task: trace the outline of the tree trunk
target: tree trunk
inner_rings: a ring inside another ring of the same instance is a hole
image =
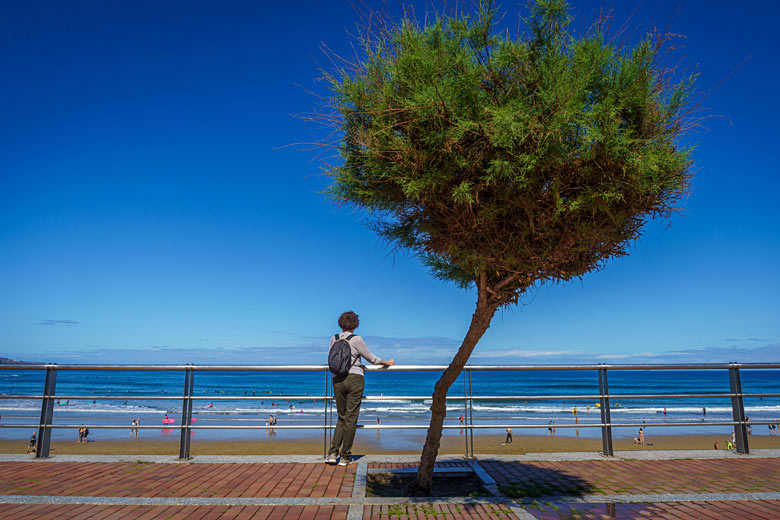
[[[483,279],[478,286],[479,293],[476,310],[473,315],[470,327],[459,349],[448,367],[436,383],[432,399],[430,423],[422,453],[416,480],[411,483],[407,490],[409,496],[430,496],[434,465],[439,450],[443,424],[446,414],[446,396],[449,389],[462,371],[479,340],[488,328],[497,308],[496,304],[489,304]]]

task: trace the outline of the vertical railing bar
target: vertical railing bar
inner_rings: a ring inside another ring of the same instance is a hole
[[[733,421],[739,423],[734,425],[734,429],[736,444],[736,452],[743,454],[749,454],[749,447],[744,407],[739,368],[735,362],[729,368],[730,390],[735,396],[731,398],[732,402],[732,407]]]
[[[472,373],[470,368],[468,372],[469,388],[469,422],[471,430],[470,441],[470,447],[471,457],[474,458],[474,445],[473,422],[473,393],[471,373]]]
[[[607,368],[599,368],[599,389],[601,394],[600,403],[602,425],[602,438],[603,454],[606,456],[613,456],[613,445],[611,419],[610,407],[609,390]]]
[[[334,422],[333,417],[333,408],[334,404],[335,390],[333,386],[332,378],[329,372],[326,372],[326,384],[328,388],[326,392],[328,397],[327,401],[328,405],[328,412],[329,416],[328,421],[329,428],[328,429],[328,445],[332,444],[333,430],[333,426]]]
[[[51,430],[51,426],[53,419],[54,397],[56,390],[56,366],[52,367],[47,367],[44,384],[44,396],[42,400],[41,414],[35,458],[48,458],[50,450]]]
[[[192,397],[194,394],[194,378],[195,372],[194,368],[191,368],[190,373],[189,389],[188,396],[187,419],[186,455],[187,460],[191,458],[191,438],[192,432],[191,428],[192,422],[192,418],[193,402]]]
[[[191,414],[191,405],[192,379],[193,375],[190,367],[186,365],[184,383],[182,407],[182,412],[180,428],[180,434],[179,459],[189,459],[189,447],[190,443],[189,432],[190,434],[188,412]]]
[[[463,414],[464,420],[463,429],[465,433],[464,439],[465,443],[465,458],[469,458],[469,430],[467,420],[468,422],[468,386],[466,374],[464,371],[463,375],[464,385],[464,407]]]
[[[325,384],[324,395],[326,399],[323,400],[324,408],[324,415],[323,438],[323,457],[327,457],[328,445],[328,398],[328,372],[326,371],[324,372],[325,378]]]

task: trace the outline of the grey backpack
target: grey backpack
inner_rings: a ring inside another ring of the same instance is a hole
[[[352,353],[349,341],[355,336],[351,334],[346,338],[339,338],[339,334],[335,334],[335,343],[331,347],[328,358],[328,362],[329,370],[336,376],[343,376],[347,375],[354,364],[360,356],[358,355],[354,362],[352,359]]]

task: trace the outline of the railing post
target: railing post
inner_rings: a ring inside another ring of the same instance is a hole
[[[607,368],[599,368],[599,390],[601,395],[600,400],[600,404],[602,428],[602,436],[603,454],[606,456],[613,456],[613,449],[612,428],[611,424],[609,390]]]
[[[463,375],[464,377],[464,409],[463,413],[464,421],[463,427],[465,433],[464,437],[465,443],[465,458],[469,458],[469,430],[467,420],[468,422],[468,388],[467,375],[464,371]],[[446,402],[445,405],[446,408]]]
[[[749,447],[746,422],[745,421],[745,414],[739,369],[733,362],[729,368],[729,376],[731,393],[735,395],[731,398],[732,402],[733,421],[735,422],[734,428],[736,444],[736,452],[743,454],[749,454]]]
[[[55,366],[47,367],[46,371],[38,435],[38,438],[35,458],[49,458],[51,434],[51,426],[53,419],[54,398],[56,391],[56,379],[57,371]]]
[[[470,439],[470,449],[471,457],[474,458],[474,445],[473,422],[473,393],[471,375],[471,369],[468,370],[469,392],[469,417]]]
[[[324,395],[325,399],[323,400],[324,406],[324,416],[323,439],[323,457],[327,457],[328,447],[328,431],[329,433],[328,424],[328,376],[329,374],[327,370],[324,372],[325,376],[325,386]]]
[[[191,458],[190,452],[191,440],[191,435],[192,399],[194,383],[194,372],[191,367],[185,367],[185,375],[182,410],[182,422],[180,426],[180,430],[181,434],[180,439],[179,459],[187,460]]]

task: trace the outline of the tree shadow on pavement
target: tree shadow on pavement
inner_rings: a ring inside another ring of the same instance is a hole
[[[521,462],[511,462],[487,459],[481,459],[480,464],[496,481],[500,491],[508,497],[517,498],[533,498],[549,496],[580,496],[594,492],[596,488],[592,484],[578,476],[556,469],[541,467],[535,464],[525,464]]]

